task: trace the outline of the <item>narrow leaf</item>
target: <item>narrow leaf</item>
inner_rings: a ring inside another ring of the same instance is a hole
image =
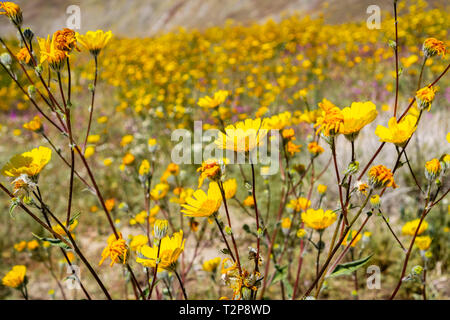
[[[328,277],[329,278],[345,275],[350,275],[357,270],[366,264],[370,259],[373,255],[374,254],[372,254],[367,257],[362,259],[346,263],[340,264],[338,265]]]

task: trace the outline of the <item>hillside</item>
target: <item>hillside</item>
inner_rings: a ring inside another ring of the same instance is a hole
[[[376,3],[384,10],[391,10],[391,0],[331,0],[327,1],[319,0],[204,0],[113,0],[106,1],[92,0],[35,0],[17,0],[16,2],[23,8],[25,21],[39,34],[51,33],[65,25],[68,16],[66,12],[67,7],[77,3],[81,9],[81,31],[100,28],[112,30],[115,34],[132,37],[139,37],[152,35],[158,32],[170,30],[180,26],[188,28],[203,28],[216,25],[223,25],[229,18],[241,23],[260,22],[272,18],[277,20],[285,14],[291,14],[298,12],[315,16],[323,12],[328,23],[338,23],[363,19],[367,16],[366,9],[369,5]],[[0,19],[0,27],[13,35],[13,30],[5,19]],[[427,1],[432,6],[438,6],[446,2],[441,0]]]

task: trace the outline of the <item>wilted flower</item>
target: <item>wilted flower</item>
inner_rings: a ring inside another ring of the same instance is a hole
[[[308,148],[309,153],[313,156],[317,156],[325,151],[324,150],[317,142],[312,142],[310,143],[309,143],[307,148]]]
[[[394,179],[394,176],[390,169],[382,165],[376,165],[378,166],[373,166],[369,171],[368,176],[369,174],[369,182],[372,188],[383,188],[388,187],[397,188],[397,184],[396,186]]]
[[[23,18],[21,8],[16,4],[12,2],[0,2],[0,9],[4,10],[5,11],[0,11],[0,15],[6,15],[16,26],[20,27],[23,21]]]
[[[428,38],[424,41],[422,49],[426,57],[432,57],[436,55],[442,55],[443,58],[446,54],[446,50],[444,42],[436,39],[434,38]]]
[[[316,123],[313,127],[317,128],[316,134],[322,132],[326,136],[333,136],[339,134],[344,128],[344,116],[339,108],[326,99],[322,99],[324,100],[318,105],[322,110],[322,115],[318,118]]]
[[[107,245],[104,249],[101,255],[102,257],[101,262],[100,260],[99,265],[102,265],[107,258],[111,258],[111,262],[110,266],[112,266],[116,263],[120,262],[124,264],[126,263],[127,252],[128,248],[126,242],[122,237],[122,233],[118,233],[118,239],[115,234],[110,235],[107,241]]]
[[[202,186],[204,179],[208,178],[213,181],[218,181],[216,180],[220,179],[221,173],[221,168],[217,160],[213,159],[209,159],[203,163],[201,167],[197,169],[197,172],[201,172],[201,174],[199,178],[199,182],[198,189]]]
[[[416,98],[421,109],[427,109],[427,111],[430,111],[431,107],[431,105],[435,97],[435,93],[437,89],[431,86],[426,86],[416,92]]]

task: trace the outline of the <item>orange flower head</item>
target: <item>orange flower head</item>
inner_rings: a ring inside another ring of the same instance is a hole
[[[376,165],[378,166],[373,166],[369,171],[368,176],[369,174],[369,181],[370,185],[374,188],[379,188],[390,187],[397,188],[397,184],[396,186],[394,179],[394,176],[390,169],[382,165]]]

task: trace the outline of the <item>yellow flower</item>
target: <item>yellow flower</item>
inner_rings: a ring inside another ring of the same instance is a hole
[[[316,230],[322,230],[328,227],[336,221],[337,217],[336,213],[335,213],[330,210],[325,211],[322,209],[315,210],[313,209],[308,209],[307,211],[302,213],[301,217],[305,225]]]
[[[299,120],[302,122],[306,122],[307,123],[312,124],[316,123],[317,119],[322,115],[322,110],[320,109],[315,109],[317,110],[307,111],[306,111],[302,114],[301,115]]]
[[[317,188],[318,193],[321,195],[325,194],[327,190],[327,186],[325,185],[319,184]]]
[[[95,147],[91,146],[90,146],[88,147],[87,147],[84,153],[84,157],[87,159],[91,157],[93,154],[94,156],[95,151]]]
[[[315,142],[312,142],[308,144],[308,151],[312,154],[310,155],[316,156],[324,152],[324,150],[319,144]]]
[[[113,161],[111,158],[107,158],[103,160],[103,165],[107,167],[111,165]]]
[[[201,174],[199,178],[199,182],[198,189],[202,186],[204,179],[208,178],[212,180],[212,181],[216,181],[220,178],[221,174],[221,169],[219,164],[217,160],[213,159],[208,159],[207,161],[203,162],[201,167],[197,169],[197,172],[201,172]]]
[[[10,18],[12,22],[18,26],[22,25],[23,18],[21,8],[16,4],[12,2],[0,2],[0,9],[2,9],[5,11],[0,11],[0,15],[5,15],[9,18]]]
[[[27,249],[31,251],[34,250],[39,247],[39,244],[37,240],[33,240],[27,243]]]
[[[431,237],[427,236],[418,236],[417,238],[416,236],[415,243],[416,245],[420,250],[425,251],[430,247],[432,241]]]
[[[41,120],[39,116],[35,116],[32,120],[24,124],[23,123],[23,128],[34,132],[40,132],[42,129],[42,125]]]
[[[160,244],[159,255],[158,257],[158,245],[155,244],[151,247],[144,245],[140,250],[140,255],[142,256],[137,258],[136,261],[146,267],[150,267],[155,268],[159,256],[158,270],[159,271],[163,270],[174,271],[176,267],[178,258],[184,250],[185,240],[183,237],[183,231],[181,230],[178,232],[174,233],[172,237],[167,236],[160,240]]]
[[[5,286],[13,288],[18,288],[25,280],[27,268],[23,265],[16,265],[3,277],[2,282]]]
[[[108,43],[112,37],[112,31],[105,32],[101,30],[96,31],[89,31],[84,35],[77,33],[76,34],[77,41],[86,49],[89,50],[92,55],[97,56],[101,51]]]
[[[58,224],[57,224],[52,227],[53,231],[62,236],[66,236],[66,233],[62,227]],[[71,223],[69,227],[66,226],[66,222],[61,223],[67,228],[69,232],[71,232],[75,229],[78,224],[78,220],[75,220]]]
[[[13,177],[18,177],[24,173],[30,177],[37,177],[42,170],[48,163],[50,161],[52,152],[49,148],[41,146],[30,151],[17,155],[13,156],[6,165],[2,168],[1,172],[4,176]]]
[[[101,135],[89,135],[87,141],[89,143],[94,144],[99,142],[101,137],[99,136]]]
[[[207,272],[215,272],[221,262],[221,258],[220,257],[216,257],[216,258],[205,261],[202,265],[202,269]]]
[[[432,57],[436,55],[442,55],[443,58],[446,54],[446,50],[444,42],[436,39],[434,38],[428,38],[424,41],[423,46],[423,50],[424,52],[427,57]]]
[[[232,198],[235,196],[237,189],[237,184],[236,179],[227,179],[223,184],[224,191],[225,193],[225,197],[227,200]]]
[[[220,90],[216,92],[215,93],[213,98],[206,96],[199,99],[198,104],[200,106],[204,108],[214,108],[218,106],[224,102],[228,96],[229,92],[224,90]]]
[[[410,221],[405,223],[405,224],[402,228],[402,234],[407,235],[414,236],[415,233],[418,227],[420,220],[421,219],[417,219]],[[417,233],[417,235],[419,235],[423,233],[428,227],[428,223],[425,221],[423,221]]]
[[[395,183],[393,174],[390,169],[389,169],[382,165],[376,165],[378,166],[373,166],[369,171],[368,176],[369,174],[369,182],[373,188],[381,188],[388,187],[397,188],[397,185]]]
[[[123,136],[121,141],[120,144],[123,147],[129,144],[134,140],[134,136],[132,135],[126,135],[124,136]]]
[[[150,192],[150,193],[152,200],[159,200],[165,197],[167,194],[169,190],[169,185],[166,183],[158,183]]]
[[[222,201],[222,196],[219,188],[217,183],[210,183],[207,194],[201,189],[195,191],[192,196],[186,199],[187,204],[183,204],[182,207],[185,209],[180,211],[190,217],[209,217],[215,214],[219,209],[221,205]]]
[[[326,136],[333,136],[338,134],[343,131],[344,121],[344,116],[339,108],[329,101],[324,98],[322,102],[319,103],[319,106],[322,110],[322,115],[318,118],[314,127],[317,127],[316,134],[318,134],[321,132]]]
[[[287,140],[290,140],[294,138],[295,140],[295,133],[294,129],[290,128],[291,129],[284,129],[282,132],[282,137]]]
[[[268,130],[281,130],[291,125],[291,120],[292,114],[288,111],[275,115],[269,118],[266,118],[264,122],[264,128]]]
[[[375,104],[369,101],[365,102],[353,102],[350,107],[346,107],[341,111],[344,118],[344,123],[342,128],[343,129],[339,131],[351,140],[354,140],[362,128],[373,121],[377,117],[378,113]]]
[[[222,149],[232,150],[238,152],[244,152],[251,151],[255,148],[263,144],[268,131],[265,127],[260,118],[254,119],[247,119],[228,126],[225,129],[225,133],[220,132],[218,138],[215,142],[218,147]]]
[[[26,247],[27,246],[27,242],[25,241],[21,241],[21,242],[14,244],[14,249],[19,252],[22,252]]]
[[[123,165],[129,165],[133,163],[135,159],[134,155],[130,153],[126,153],[122,160]]]
[[[139,251],[142,247],[148,243],[148,239],[146,235],[138,235],[133,237],[130,243],[130,249],[133,251]]]
[[[438,177],[441,171],[441,165],[439,160],[435,158],[431,160],[427,162],[426,161],[425,170],[425,175],[428,180],[433,180],[437,177]]]
[[[105,202],[105,205],[108,212],[111,212],[115,205],[115,199],[113,198],[109,199],[108,198]]]
[[[431,107],[431,105],[435,97],[435,93],[437,89],[431,86],[426,86],[416,92],[416,98],[418,102],[418,105],[423,109],[427,109],[427,111],[430,111]]]
[[[185,204],[188,197],[191,197],[194,192],[194,190],[190,188],[185,189],[181,187],[177,187],[179,188],[175,188],[173,192],[177,197],[174,197],[170,199],[170,202],[181,204]]]
[[[104,249],[101,255],[102,257],[101,261],[99,262],[99,266],[102,265],[105,260],[109,257],[111,260],[110,266],[112,266],[116,263],[122,262],[124,265],[126,262],[127,252],[128,248],[126,242],[122,237],[122,233],[118,233],[119,238],[116,238],[115,234],[110,235],[107,241],[107,245]]]
[[[305,229],[301,228],[302,229],[298,229],[296,235],[299,239],[300,238],[306,237],[305,236],[307,233]]]
[[[415,131],[417,127],[417,118],[412,115],[407,115],[398,123],[395,117],[391,118],[388,123],[388,128],[380,125],[377,126],[375,133],[380,139],[380,141],[393,143],[398,146],[402,147]]]
[[[302,197],[300,197],[296,199],[292,199],[288,205],[288,207],[293,209],[294,211],[298,212],[307,210],[310,206],[311,205],[311,201],[306,198]]]
[[[291,219],[288,217],[282,219],[281,224],[282,232],[286,235],[287,235],[291,227]]]
[[[167,167],[165,171],[160,179],[161,182],[167,182],[167,179],[172,175],[176,176],[178,175],[180,170],[178,165],[174,163],[170,163]]]
[[[145,159],[146,160],[143,160],[139,168],[139,175],[142,177],[148,176],[148,175],[150,172],[150,165],[149,161]]]
[[[40,49],[40,53],[41,57],[40,62],[41,64],[46,61],[47,61],[54,71],[59,71],[63,65],[67,55],[66,51],[60,50],[56,47],[55,39],[56,40],[54,35],[50,40],[50,36],[47,36],[47,39],[42,38],[38,38],[38,41]]]
[[[350,231],[347,233],[343,241],[342,240],[342,245],[345,246],[349,243],[352,242],[351,247],[355,247],[358,242],[359,242],[362,237],[362,235],[360,232],[356,238],[355,237],[357,233],[357,231],[355,230],[353,230],[350,236]]]
[[[254,207],[254,201],[253,196],[248,196],[243,202],[244,205],[250,207]]]
[[[19,61],[25,64],[28,64],[30,62],[31,58],[31,57],[27,48],[22,48],[17,54],[16,56]]]
[[[289,153],[290,156],[292,156],[296,153],[300,152],[302,145],[297,145],[291,141],[287,141],[289,142],[286,145],[286,152]]]

